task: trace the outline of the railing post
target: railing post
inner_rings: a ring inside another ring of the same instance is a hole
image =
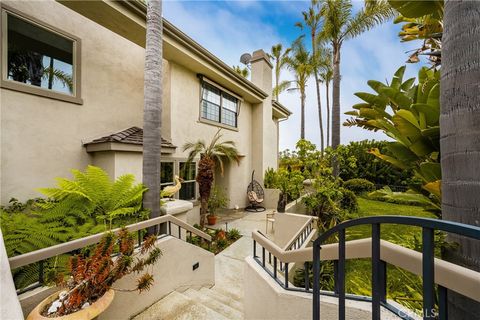
[[[253,240],[253,256],[255,259],[256,255],[256,240]]]
[[[434,296],[435,292],[434,281],[434,233],[433,229],[427,228],[422,228],[422,265],[423,287],[423,317],[425,320],[429,319],[433,319],[436,312],[434,312],[435,302]]]
[[[39,261],[39,276],[38,280],[39,284],[43,285],[44,283],[44,260],[40,260],[42,261]]]
[[[169,235],[173,234],[170,232],[172,232],[171,225],[171,221],[168,221],[168,229]]]
[[[284,266],[285,270],[284,268],[285,272],[284,274],[285,284],[285,288],[288,288],[288,263],[285,263]]]
[[[266,248],[262,247],[262,264],[264,268],[265,266],[265,249]]]
[[[384,303],[386,303],[387,289],[387,264],[385,261],[381,260],[380,261],[379,269],[380,275],[379,274],[380,280],[380,301]]]
[[[439,309],[439,320],[447,320],[448,318],[448,299],[447,301],[448,293],[448,289],[444,287],[439,285],[438,288],[439,297],[438,301]]]
[[[277,276],[277,258],[278,257],[274,256],[274,267],[273,265],[274,271],[274,277],[276,280]]]
[[[381,294],[380,259],[380,224],[372,224],[372,320],[380,320],[380,310]]]
[[[309,269],[308,262],[304,262],[304,286],[307,292],[310,288],[309,279],[310,279],[309,274]]]
[[[182,227],[178,226],[178,233],[179,237],[178,235],[179,239],[181,239],[181,228]]]
[[[339,320],[345,320],[345,229],[340,229],[338,235],[339,233],[339,250],[338,254],[339,258],[338,263],[338,275],[337,273],[338,278],[336,279],[338,284],[339,314]]]
[[[313,306],[313,320],[320,320],[320,282],[319,284],[320,278],[320,251],[321,249],[320,244],[314,244],[313,249]]]

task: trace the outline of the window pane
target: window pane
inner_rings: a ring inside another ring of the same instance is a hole
[[[196,163],[192,162],[188,164],[188,166],[187,167],[186,162],[180,162],[179,166],[180,170],[180,177],[186,181],[193,180],[195,180],[196,170]]]
[[[183,200],[195,200],[195,191],[196,183],[194,182],[184,182],[186,183],[182,183],[182,186],[179,192],[179,198]]]
[[[219,114],[220,107],[209,102],[205,100],[204,100],[202,104],[202,117],[206,119],[212,120],[218,122],[220,121]]]
[[[222,107],[230,110],[234,112],[238,111],[237,110],[237,99],[227,94],[223,93],[222,98],[223,96]]]
[[[160,180],[162,184],[167,183],[173,183],[173,181],[174,167],[173,162],[161,162],[161,180]]]
[[[222,123],[225,124],[235,127],[236,127],[236,113],[231,111],[227,109],[222,108]]]
[[[219,105],[220,105],[220,91],[216,88],[206,83],[204,83],[203,88],[203,99],[208,101],[214,104]]]
[[[73,94],[73,41],[33,24],[11,15],[7,15],[8,40],[7,44],[8,50],[7,65],[7,79],[68,94]]]

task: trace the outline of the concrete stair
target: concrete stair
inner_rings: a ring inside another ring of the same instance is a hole
[[[222,291],[203,287],[204,288],[191,288],[187,289],[182,292],[174,291],[148,308],[140,314],[133,318],[135,320],[152,320],[156,319],[167,320],[228,320],[243,319],[243,306],[239,299],[235,299],[229,295],[225,295]]]

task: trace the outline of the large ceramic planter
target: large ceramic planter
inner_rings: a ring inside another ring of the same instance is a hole
[[[46,317],[41,315],[41,311],[45,309],[46,306],[58,298],[59,292],[54,293],[48,297],[35,307],[32,311],[27,318],[27,320],[90,320],[95,318],[105,311],[114,299],[114,290],[111,289],[104,294],[101,298],[88,307],[68,315],[57,317]]]

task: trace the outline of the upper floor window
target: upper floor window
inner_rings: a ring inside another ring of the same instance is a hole
[[[5,67],[2,71],[2,86],[17,90],[54,98],[64,96],[67,101],[77,102],[75,98],[79,99],[79,93],[76,62],[77,56],[78,41],[52,29],[4,10],[2,11],[3,29],[7,31],[2,34],[4,44],[2,58],[6,62]]]
[[[205,119],[217,122],[232,127],[237,127],[238,107],[239,103],[238,99],[208,83],[202,82],[202,88],[201,117]]]

